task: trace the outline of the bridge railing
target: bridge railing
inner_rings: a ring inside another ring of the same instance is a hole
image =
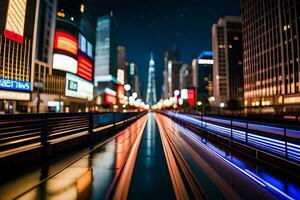
[[[295,126],[278,124],[274,124],[234,119],[229,118],[208,116],[184,113],[164,112],[169,116],[191,124],[209,132],[225,137],[231,140],[236,141],[241,143],[263,151],[269,153],[273,154],[294,162],[300,163],[300,127],[296,124]]]
[[[0,115],[0,158],[20,151],[24,151],[27,149],[39,148],[66,140],[86,135],[91,135],[91,139],[95,131],[99,131],[109,127],[120,124],[141,116],[144,113],[138,112],[119,113],[109,112],[104,112],[102,113],[61,113],[29,114],[7,115]]]

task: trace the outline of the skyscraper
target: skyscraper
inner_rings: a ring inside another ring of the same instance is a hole
[[[300,1],[296,0],[269,0],[261,1],[241,0],[242,9],[243,31],[244,48],[245,98],[244,105],[247,107],[257,108],[263,106],[270,111],[282,106],[299,109],[300,97],[300,64],[299,60],[300,52]]]
[[[215,106],[219,106],[221,103],[224,104],[231,100],[238,100],[242,106],[243,100],[243,64],[242,62],[243,58],[242,35],[242,22],[240,17],[232,16],[225,16],[224,18],[220,18],[217,23],[212,26],[212,35],[213,57],[214,58],[213,65],[213,91],[215,99]]]
[[[35,57],[37,25],[37,20],[39,5],[39,1],[17,0],[7,0],[5,1],[0,1],[0,61],[1,65],[0,70],[0,111],[11,112],[19,111],[20,112],[27,112],[27,101],[30,100],[30,93],[33,87],[33,66]]]
[[[127,82],[131,87],[131,92],[135,92],[139,95],[140,95],[139,86],[138,69],[138,65],[136,63],[132,62],[131,62],[127,68],[128,69],[127,74],[128,74],[127,77],[128,77]]]
[[[94,82],[96,86],[99,81],[115,78],[117,71],[117,51],[116,36],[115,32],[116,26],[114,19],[111,13],[111,15],[102,16],[98,17],[96,31],[96,42],[95,65],[95,69]]]
[[[146,103],[151,106],[155,104],[157,101],[156,92],[155,75],[155,63],[153,58],[153,54],[151,53],[149,65],[148,76],[147,90],[146,95]]]
[[[164,70],[163,74],[164,78],[164,94],[163,98],[166,99],[173,96],[174,89],[175,90],[179,88],[179,72],[182,64],[179,60],[179,52],[175,45],[173,50],[165,52],[164,59]],[[174,81],[171,80],[174,79]]]
[[[197,86],[198,94],[199,98],[201,96],[209,97],[213,95],[213,53],[210,51],[205,51],[201,53],[196,60],[197,67],[196,68]]]
[[[186,63],[182,65],[179,72],[177,76],[179,76],[179,80],[177,84],[179,84],[179,87],[174,90],[180,90],[189,88],[194,87],[193,80],[193,75],[192,66],[190,64],[186,64]],[[173,79],[173,81],[178,81],[175,79]],[[173,94],[172,94],[173,97],[175,95]],[[172,92],[174,93],[174,91]]]
[[[47,65],[52,67],[53,52],[54,38],[55,30],[56,18],[57,4],[57,0],[50,1],[46,0],[41,0],[40,3],[39,13],[38,20],[37,44],[36,53],[36,60],[46,63]]]
[[[102,99],[102,104],[107,105],[112,105],[116,103],[116,88],[118,83],[117,78],[117,54],[116,31],[116,25],[114,17],[113,17],[112,12],[110,15],[102,16],[98,17],[97,21],[96,34],[95,64],[94,80],[94,84],[97,89],[96,96],[100,96]]]

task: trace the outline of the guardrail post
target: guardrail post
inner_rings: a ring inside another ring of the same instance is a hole
[[[45,147],[48,145],[48,141],[47,130],[47,117],[45,114],[45,116],[42,120],[41,136],[41,145]]]
[[[231,119],[231,124],[230,129],[231,127],[230,138],[230,146],[231,148],[231,144],[233,139],[233,122],[232,121],[234,120]]]
[[[248,120],[246,120],[246,127],[245,138],[245,142],[247,145],[248,141]]]
[[[94,116],[91,112],[88,116],[89,124],[88,122],[89,126],[88,129],[89,137],[90,141],[93,141],[94,132],[93,129],[94,117],[93,119]]]
[[[288,157],[288,153],[287,142],[287,131],[285,126],[284,128],[284,134],[285,148],[285,157],[287,158]]]
[[[113,121],[114,127],[116,124],[116,114],[117,113],[113,112]]]

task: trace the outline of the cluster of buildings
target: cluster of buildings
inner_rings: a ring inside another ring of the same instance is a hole
[[[35,1],[21,0],[0,1],[0,112],[5,113],[61,112],[74,112],[99,111],[105,108],[114,109],[130,107],[127,96],[134,94],[134,99],[138,99],[139,93],[138,67],[135,63],[126,61],[126,47],[118,46],[117,37],[117,26],[112,13],[96,18],[87,10],[84,0],[50,0],[39,0]],[[130,104],[134,106],[135,101]]]
[[[284,111],[297,111],[300,107],[300,65],[299,61],[300,55],[300,2],[295,0],[241,0],[241,16],[226,16],[218,20],[212,27],[212,52],[204,52],[198,57],[193,59],[191,64],[184,64],[180,62],[176,51],[166,53],[165,58],[164,80],[163,95],[164,99],[161,104],[173,105],[178,100],[180,105],[188,102],[189,105],[202,104],[202,99],[207,99],[212,106],[219,107],[228,107],[231,102],[236,102],[247,111],[253,111],[258,110],[266,112],[277,113]]]

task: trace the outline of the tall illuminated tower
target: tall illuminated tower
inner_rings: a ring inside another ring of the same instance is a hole
[[[157,101],[156,96],[156,92],[155,75],[155,63],[153,58],[153,54],[151,52],[151,58],[149,63],[148,78],[147,90],[146,99],[146,103],[149,105],[154,105],[156,102]]]

